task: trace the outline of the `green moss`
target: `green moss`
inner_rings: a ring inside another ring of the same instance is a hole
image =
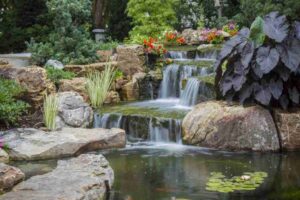
[[[260,186],[264,181],[264,179],[268,176],[266,172],[246,172],[241,176],[235,176],[231,178],[226,178],[222,173],[218,172],[213,172],[210,177],[206,185],[206,190],[211,191],[226,193],[237,191],[249,191],[254,190]]]
[[[132,116],[142,116],[149,117],[166,118],[179,119],[183,119],[187,113],[187,111],[181,111],[183,110],[178,111],[170,110],[161,110],[158,108],[137,107],[125,105],[119,105],[117,106],[106,106],[100,109],[102,110],[98,111],[101,113],[118,113],[127,116],[131,115]]]
[[[203,47],[199,46],[197,49],[197,51],[203,53],[211,51],[213,51],[217,50],[217,51],[221,50],[223,46],[220,44],[216,44],[218,45],[208,45],[204,47],[202,46]],[[200,47],[202,48],[199,48]]]
[[[207,85],[211,85],[214,86],[215,78],[215,76],[214,75],[210,75],[208,76],[204,76],[198,77],[198,81],[199,80],[203,82],[209,84]]]
[[[175,64],[179,64],[181,66],[189,65],[194,66],[201,68],[205,67],[210,68],[212,68],[214,63],[214,61],[206,60],[198,61],[194,60],[182,61],[178,61],[174,60],[174,61]]]
[[[197,51],[197,47],[199,46],[186,45],[183,45],[179,46],[165,46],[165,48],[169,51]]]

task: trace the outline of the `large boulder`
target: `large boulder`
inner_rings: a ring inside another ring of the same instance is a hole
[[[44,95],[47,94],[54,93],[56,89],[55,90],[55,86],[48,78],[47,80],[47,75],[46,70],[40,67],[35,66],[29,67],[13,67],[8,66],[4,67],[0,67],[0,76],[2,76],[6,78],[16,80],[26,91],[23,97],[26,101],[27,101],[35,108],[37,108],[41,106],[43,102]]]
[[[105,195],[113,184],[114,180],[114,173],[107,160],[101,155],[90,155],[86,154],[69,160],[59,161],[56,169],[49,173],[42,175],[33,177],[15,187],[12,192],[10,192],[0,197],[1,200],[74,200],[101,200],[105,198]]]
[[[143,80],[145,79],[146,75],[145,73],[141,72],[137,73],[135,73],[132,77],[132,78],[129,82],[122,86],[121,91],[121,99],[124,101],[132,101],[139,100],[140,94],[140,88],[139,83]]]
[[[275,118],[277,126],[279,130],[281,145],[282,149],[287,151],[291,151],[300,150],[300,110],[295,110],[291,112],[289,112],[281,110],[275,110],[274,115],[275,113]]]
[[[0,163],[0,190],[1,194],[2,192],[10,190],[13,186],[24,180],[25,176],[25,174],[19,169],[15,167],[10,166],[3,163]]]
[[[110,148],[121,148],[125,146],[126,140],[125,131],[120,129],[93,129],[71,128],[64,128],[59,131],[49,132],[45,132],[41,130],[27,128],[29,129],[16,129],[7,131],[2,134],[3,139],[9,148],[8,153],[11,160],[34,160],[55,159],[63,157],[67,157],[77,155],[85,152]]]
[[[87,127],[92,123],[93,119],[93,109],[86,103],[81,95],[76,92],[62,92],[57,94],[58,98],[58,115],[56,120],[57,128],[68,127],[83,127],[83,128]]]
[[[118,63],[118,67],[124,74],[125,75],[131,76],[136,73],[145,71],[145,66],[146,60],[144,52],[144,47],[141,45],[121,45],[117,47],[117,55],[118,55],[117,59]]]
[[[113,62],[115,61],[111,62],[104,62],[96,63],[85,65],[66,65],[64,68],[64,70],[72,72],[78,75],[79,76],[85,76],[89,74],[89,73],[93,73],[95,71],[102,72],[105,68],[108,64],[109,65],[116,68],[117,66],[117,62]]]
[[[96,52],[98,53],[97,54],[99,57],[99,62],[107,62],[112,60],[113,54],[114,53],[113,50],[100,50]]]
[[[89,97],[86,88],[87,79],[83,77],[77,77],[70,80],[66,79],[61,80],[59,86],[59,92],[69,92],[71,91],[79,93],[83,98],[85,102],[87,102],[89,101]]]
[[[213,102],[208,102],[199,104],[190,112],[186,116],[183,121],[183,139],[185,143],[205,147],[227,150],[240,151],[240,150],[265,151],[276,151],[280,150],[279,140],[275,124],[269,111],[259,106],[253,106],[245,107],[237,105],[238,106],[230,106],[223,102],[211,101]]]

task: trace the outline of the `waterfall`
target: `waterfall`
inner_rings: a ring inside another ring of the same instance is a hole
[[[177,96],[179,89],[179,78],[178,80],[179,72],[179,65],[177,64],[172,64],[167,66],[163,73],[163,80],[161,86],[159,97],[162,98],[178,97]]]
[[[169,58],[178,60],[182,60],[187,59],[187,52],[185,51],[170,51],[168,52]]]
[[[215,60],[217,59],[218,51],[214,50],[215,51],[202,52],[204,53],[197,52],[195,60]]]
[[[181,97],[180,98],[180,104],[186,106],[192,106],[196,104],[197,102],[199,89],[200,85],[200,81],[196,78],[189,78],[186,84],[186,86],[182,93]]]
[[[140,140],[148,141],[152,142],[175,143],[182,144],[181,135],[181,125],[182,121],[178,119],[171,119],[151,117],[141,116],[123,116],[119,114],[109,113],[111,114],[107,113],[102,115],[97,114],[95,115],[94,126],[96,128],[120,128],[125,130],[129,137],[128,138],[133,141]]]

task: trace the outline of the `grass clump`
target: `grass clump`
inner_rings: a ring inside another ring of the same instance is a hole
[[[107,64],[104,71],[100,73],[96,71],[92,73],[89,73],[87,77],[87,82],[86,87],[90,100],[91,104],[93,108],[100,108],[103,104],[106,98],[108,93],[111,86],[111,84],[115,77],[115,71],[111,64]]]
[[[19,118],[22,114],[26,112],[29,105],[23,101],[17,99],[19,98],[24,91],[22,87],[14,81],[12,80],[8,80],[0,77],[0,121],[5,123],[6,126],[9,127],[9,125],[13,125],[17,124]]]
[[[46,95],[44,99],[44,123],[46,127],[50,130],[55,130],[56,128],[56,117],[58,113],[58,99],[57,95],[53,94],[54,95]]]

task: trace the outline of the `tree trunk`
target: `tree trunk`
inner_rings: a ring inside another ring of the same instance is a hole
[[[107,9],[107,0],[94,0],[93,3],[93,7],[92,11],[94,20],[94,28],[97,29],[103,29],[105,28],[105,24],[106,20],[105,20]]]

